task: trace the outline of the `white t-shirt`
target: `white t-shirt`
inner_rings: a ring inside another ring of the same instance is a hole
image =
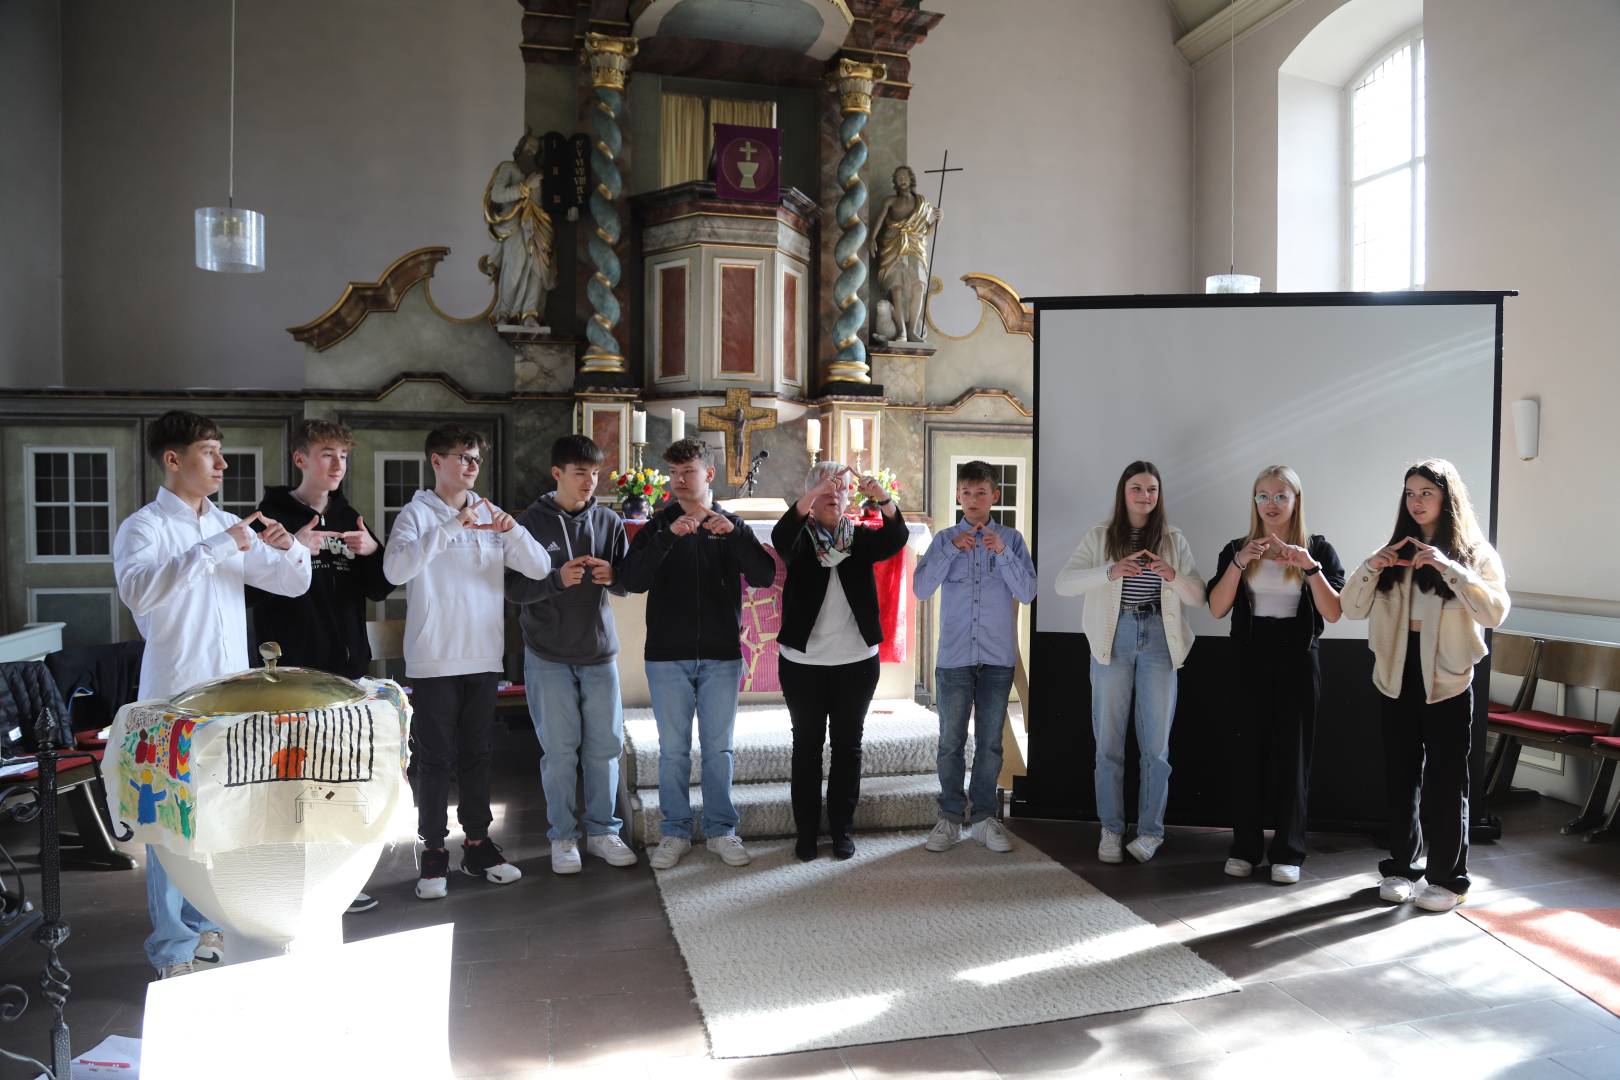
[[[779,646],[779,654],[798,664],[821,666],[835,666],[855,663],[877,655],[879,647],[865,642],[849,604],[835,567],[828,580],[826,593],[803,651],[783,645]]]
[[[1298,614],[1300,599],[1300,587],[1298,583],[1289,581],[1281,562],[1262,559],[1253,576],[1246,580],[1251,592],[1252,612],[1255,617],[1280,618],[1291,618]]]

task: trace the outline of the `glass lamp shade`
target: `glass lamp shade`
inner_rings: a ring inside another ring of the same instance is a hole
[[[1260,290],[1261,278],[1254,275],[1229,273],[1206,276],[1206,294],[1243,293],[1258,293]]]
[[[237,273],[262,272],[265,268],[264,239],[264,216],[259,212],[237,208],[206,207],[195,210],[195,260],[198,268],[211,271]]]

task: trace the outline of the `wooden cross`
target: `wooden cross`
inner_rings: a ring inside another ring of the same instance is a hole
[[[751,392],[745,388],[727,389],[725,406],[702,406],[698,411],[698,430],[703,431],[719,431],[724,433],[727,467],[727,481],[733,485],[740,485],[745,482],[751,455],[751,433],[756,430],[771,429],[778,425],[775,409],[755,407],[751,405]]]

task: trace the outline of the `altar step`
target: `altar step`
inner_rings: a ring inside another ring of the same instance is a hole
[[[928,828],[938,819],[936,767],[938,725],[936,713],[909,700],[882,700],[871,704],[864,727],[861,796],[855,819],[856,831]],[[777,704],[740,706],[734,728],[732,801],[739,814],[738,834],[749,840],[794,835],[790,796],[791,730],[786,706]],[[657,726],[650,709],[626,709],[625,734],[626,783],[630,790],[632,843],[655,844],[659,838],[658,745]],[[689,790],[696,831],[701,837],[700,756],[694,729]],[[824,776],[831,750],[823,749]]]
[[[938,782],[935,773],[922,775],[863,777],[854,823],[856,832],[930,828],[938,818]],[[788,780],[733,785],[732,798],[739,817],[737,834],[746,839],[786,838],[795,835]],[[659,841],[661,816],[657,788],[636,790],[632,795],[634,841],[648,848]],[[702,801],[700,788],[689,789],[694,821],[694,842],[702,839]],[[825,813],[821,828],[826,831]]]

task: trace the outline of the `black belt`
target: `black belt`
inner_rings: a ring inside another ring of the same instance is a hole
[[[1120,611],[1140,614],[1144,613],[1161,611],[1161,600],[1152,600],[1139,603],[1122,603]]]

